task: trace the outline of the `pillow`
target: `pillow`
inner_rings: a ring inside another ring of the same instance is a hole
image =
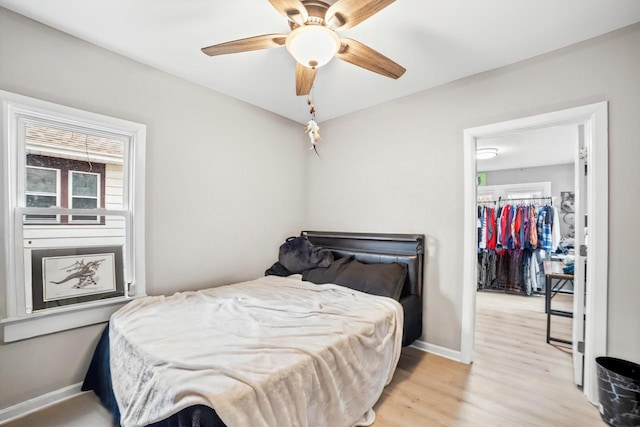
[[[316,246],[311,243],[306,236],[301,236],[297,237],[290,237],[279,247],[279,264],[292,274],[301,273],[305,270],[318,267],[328,267],[333,263],[334,259],[332,252],[328,249]]]
[[[340,272],[344,269],[344,265],[353,261],[353,256],[349,256],[338,259],[329,266],[324,268],[316,268],[308,269],[302,272],[302,279],[316,284],[336,283],[335,281]]]
[[[346,257],[335,261],[329,268],[315,268],[303,272],[303,280],[310,281],[317,284],[332,283],[348,287],[352,289],[371,294],[388,297],[399,300],[407,274],[407,264],[399,263],[377,264],[364,264],[351,257]]]

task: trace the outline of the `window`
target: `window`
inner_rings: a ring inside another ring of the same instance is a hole
[[[70,171],[69,188],[69,206],[75,209],[95,209],[100,207],[99,201],[100,175],[95,173]],[[85,221],[98,222],[98,216],[72,216],[71,222]]]
[[[0,252],[1,283],[6,296],[6,305],[0,316],[6,342],[104,321],[122,304],[145,293],[144,272],[144,167],[145,129],[143,125],[70,108],[0,91],[3,116],[0,123],[3,141],[2,162],[2,208],[5,221],[0,231],[4,244]]]
[[[60,205],[60,170],[29,166],[26,169],[26,176],[25,201],[27,207],[55,207]],[[52,222],[59,222],[59,216],[55,215],[25,215],[25,221]]]
[[[503,185],[477,186],[477,202],[491,202],[500,199],[506,202],[510,199],[537,199],[551,196],[551,182],[536,182],[532,183],[526,183]]]

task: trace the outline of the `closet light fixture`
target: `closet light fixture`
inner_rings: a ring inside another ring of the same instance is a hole
[[[476,152],[476,155],[477,159],[486,160],[484,159],[489,159],[495,157],[498,153],[498,149],[496,148],[478,148]]]

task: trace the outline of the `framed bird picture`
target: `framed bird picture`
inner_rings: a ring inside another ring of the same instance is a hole
[[[107,246],[101,247],[64,248],[38,249],[31,251],[31,294],[32,310],[40,310],[101,299],[124,296],[124,279],[122,267],[122,246]]]

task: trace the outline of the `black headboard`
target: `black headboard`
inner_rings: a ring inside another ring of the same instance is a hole
[[[313,245],[324,247],[332,250],[336,258],[352,255],[358,260],[364,263],[385,263],[398,262],[407,264],[408,268],[407,280],[402,292],[400,302],[403,306],[405,317],[403,345],[407,345],[421,336],[422,328],[422,303],[424,248],[424,235],[418,234],[357,233],[314,231],[303,231],[300,235],[306,235]]]
[[[306,235],[312,244],[330,249],[334,252],[337,258],[348,255],[352,255],[361,262],[370,263],[380,263],[401,262],[408,265],[408,283],[404,286],[408,289],[403,290],[403,295],[409,294],[422,295],[423,279],[424,235],[416,234],[357,233],[337,232],[303,231],[301,235]]]

